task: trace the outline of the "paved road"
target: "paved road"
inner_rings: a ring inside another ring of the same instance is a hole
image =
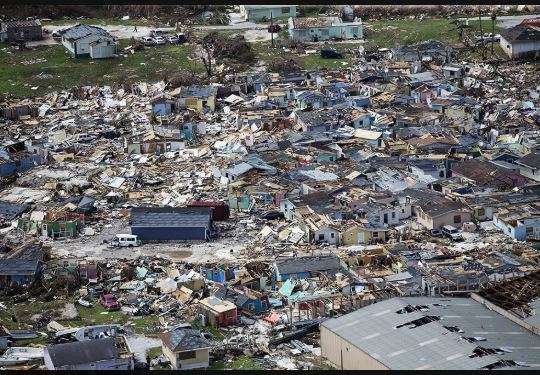
[[[540,14],[529,14],[531,15],[509,16],[497,16],[497,26],[504,28],[510,28],[515,26],[522,22],[524,19],[535,18],[540,17]],[[459,20],[463,21],[467,19],[470,21],[474,21],[478,20],[478,17],[472,17],[470,18],[460,18]],[[484,17],[481,17],[482,21],[491,21],[491,19],[488,15]]]

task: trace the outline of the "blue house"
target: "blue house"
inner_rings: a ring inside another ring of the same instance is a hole
[[[332,276],[339,272],[341,265],[340,259],[334,255],[327,255],[323,256],[294,257],[286,258],[277,258],[273,265],[275,281],[282,282],[291,279],[304,279],[316,276],[321,273]]]
[[[223,269],[218,267],[213,267],[207,268],[201,267],[200,273],[208,280],[220,283],[224,283],[227,281],[235,278],[234,272],[232,268]]]
[[[268,311],[270,307],[270,303],[267,295],[256,291],[245,288],[244,290],[233,289],[225,286],[220,286],[214,294],[214,297],[232,302],[237,306],[238,310],[249,315],[257,315]]]
[[[13,284],[20,285],[27,285],[34,281],[38,276],[40,272],[40,261],[37,259],[10,259],[0,259],[0,289],[6,288]]]
[[[171,114],[173,112],[174,108],[174,103],[173,101],[163,97],[159,97],[154,99],[151,101],[153,115],[158,116],[167,116]]]

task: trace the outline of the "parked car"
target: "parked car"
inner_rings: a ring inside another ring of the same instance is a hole
[[[151,37],[141,37],[140,41],[146,46],[150,46],[155,44],[154,39]]]
[[[268,212],[264,212],[261,216],[262,219],[269,220],[283,219],[284,218],[284,214],[282,212],[276,211],[266,211]]]
[[[442,227],[442,233],[446,236],[450,238],[454,241],[459,241],[463,239],[463,238],[460,231],[456,228],[450,225],[447,225]]]
[[[110,242],[110,245],[114,247],[137,247],[141,245],[141,241],[139,240],[137,235],[127,234],[117,234],[114,239]]]
[[[442,237],[443,235],[444,234],[440,231],[442,230],[436,229],[431,229],[430,232],[431,236],[436,237]]]
[[[166,39],[164,37],[160,36],[154,36],[152,39],[154,43],[154,44],[158,45],[162,45],[166,43]]]
[[[177,44],[179,43],[179,39],[177,35],[167,35],[166,37],[166,41],[171,44]]]
[[[110,310],[118,310],[120,309],[120,305],[115,297],[111,294],[104,294],[100,297],[99,302],[105,309]]]
[[[322,58],[331,59],[341,59],[343,58],[343,54],[332,48],[324,48],[326,49],[321,49],[320,54]]]

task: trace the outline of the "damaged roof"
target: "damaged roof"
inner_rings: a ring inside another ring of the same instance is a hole
[[[113,359],[117,358],[119,353],[115,343],[115,338],[109,337],[110,338],[97,339],[59,344],[49,346],[45,349],[49,354],[52,362],[55,368],[59,368],[65,366],[93,363],[95,362]]]
[[[511,28],[502,30],[500,34],[507,41],[511,43],[514,42],[521,42],[540,41],[540,29],[538,26],[526,25],[518,25]]]
[[[73,41],[84,38],[91,35],[95,35],[109,38],[113,38],[112,35],[102,28],[95,26],[80,24],[67,29],[62,32],[62,37],[69,40]]]
[[[391,299],[374,304],[338,318],[325,321],[321,326],[335,333],[379,362],[389,369],[400,369],[467,370],[486,369],[499,363],[502,369],[535,369],[540,360],[540,352],[534,348],[540,346],[540,338],[501,315],[485,307],[471,298],[452,298],[405,297]],[[498,349],[495,354],[486,354],[477,347]],[[518,363],[532,366],[522,368]],[[480,340],[475,343],[474,336]],[[501,360],[510,361],[501,364]]]
[[[280,274],[292,274],[304,272],[311,272],[335,270],[339,270],[340,266],[340,259],[335,256],[331,255],[329,256],[297,257],[276,259],[275,263]]]
[[[194,329],[188,328],[179,328],[170,332],[166,332],[161,335],[162,343],[174,352],[188,351],[205,348],[211,348],[211,343],[207,339],[202,336],[201,332]]]

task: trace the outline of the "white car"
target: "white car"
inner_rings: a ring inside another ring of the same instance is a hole
[[[446,236],[450,238],[454,241],[459,241],[463,240],[463,238],[459,230],[451,225],[447,225],[442,227],[442,233]]]
[[[166,39],[169,43],[173,44],[177,44],[179,43],[179,39],[178,36],[174,35],[169,35],[165,37],[167,38]]]
[[[166,41],[164,37],[158,36],[154,36],[152,39],[155,44],[158,45],[162,45],[166,43]]]
[[[140,39],[143,44],[147,46],[150,46],[155,44],[154,39],[150,37],[143,37]]]
[[[115,238],[113,240],[110,245],[114,247],[137,247],[141,245],[141,241],[139,240],[137,235],[125,234],[117,234]]]

